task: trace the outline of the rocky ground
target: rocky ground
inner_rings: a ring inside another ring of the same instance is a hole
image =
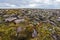
[[[0,9],[0,40],[60,40],[60,10],[58,9]]]

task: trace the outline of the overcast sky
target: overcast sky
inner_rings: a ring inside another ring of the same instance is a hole
[[[60,8],[60,0],[0,0],[0,8],[42,8],[53,9],[51,8],[55,9]]]

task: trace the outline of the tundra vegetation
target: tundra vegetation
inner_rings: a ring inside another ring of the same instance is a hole
[[[60,40],[60,10],[58,9],[0,9],[0,40]]]

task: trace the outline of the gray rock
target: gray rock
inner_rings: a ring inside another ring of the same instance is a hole
[[[5,15],[2,17],[6,18],[10,16],[9,15]]]
[[[60,35],[59,35],[55,33],[53,35],[52,33],[52,37],[55,39],[53,40],[60,40]]]
[[[18,27],[17,29],[17,33],[22,31],[22,27]]]
[[[24,22],[26,20],[22,19],[17,19],[13,21],[17,24],[21,22]]]
[[[60,17],[59,17],[55,20],[60,21]]]
[[[17,17],[18,19],[22,19],[24,17],[18,16]]]
[[[15,17],[9,17],[5,19],[5,22],[9,21],[10,22],[18,18]]]
[[[33,34],[32,32],[32,37],[36,37],[37,36],[37,32],[34,28]]]
[[[11,17],[17,17],[19,15],[15,14],[12,14]]]
[[[47,20],[49,23],[55,26],[57,26],[56,22],[52,20]]]

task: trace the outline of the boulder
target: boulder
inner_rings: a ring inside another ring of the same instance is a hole
[[[5,22],[9,21],[10,22],[17,19],[16,17],[9,17],[5,19]]]
[[[5,18],[9,17],[9,15],[3,15],[4,19]]]
[[[17,19],[13,21],[17,24],[21,22],[24,22],[26,20],[22,19]]]

